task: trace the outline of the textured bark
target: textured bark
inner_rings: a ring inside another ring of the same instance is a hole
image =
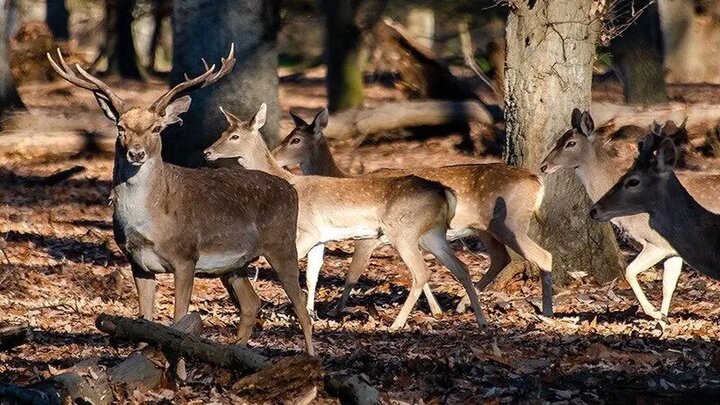
[[[52,33],[55,40],[63,41],[68,40],[70,36],[68,23],[69,21],[69,13],[65,4],[65,0],[47,0],[46,5],[46,22]]]
[[[189,165],[197,165],[203,163],[202,150],[210,145],[229,126],[217,107],[221,106],[240,118],[249,120],[263,102],[268,105],[267,120],[261,132],[268,146],[272,148],[279,142],[279,123],[277,57],[276,39],[279,21],[279,5],[277,0],[249,0],[240,2],[228,0],[176,0],[173,5],[173,66],[170,78],[171,86],[184,80],[184,74],[195,76],[203,71],[202,58],[208,61],[218,61],[227,55],[230,45],[234,42],[237,62],[233,71],[219,82],[191,94],[192,104],[188,113],[183,114],[184,125],[170,130],[165,138],[167,147],[163,149],[169,161]]]
[[[133,18],[132,13],[135,6],[135,0],[106,0],[105,6],[106,14],[105,27],[106,25],[106,44],[107,68],[106,73],[130,79],[141,79],[141,74],[134,45],[132,31],[132,26]]]
[[[717,1],[658,0],[665,50],[665,65],[667,72],[666,80],[671,83],[720,83],[720,60],[717,56],[717,50],[720,46],[720,14]]]
[[[9,63],[8,42],[6,24],[8,24],[8,20],[10,9],[8,6],[8,0],[0,0],[0,119],[6,113],[13,109],[25,108],[20,98],[16,88],[15,82],[12,75]],[[0,120],[0,129],[3,126]]]
[[[625,102],[631,104],[654,104],[667,102],[667,92],[665,86],[665,75],[663,63],[663,47],[658,6],[654,0],[646,0],[647,4],[639,3],[630,5],[633,0],[624,0],[626,4],[621,9],[628,9],[633,5],[639,9],[645,7],[639,16],[622,34],[611,41],[611,48],[614,64],[620,75],[623,85]]]
[[[600,25],[595,11],[591,11],[594,0],[538,0],[530,3],[514,2],[518,7],[509,14],[506,33],[507,51],[505,77],[505,114],[507,129],[507,147],[505,159],[507,163],[526,167],[535,172],[554,141],[570,127],[570,117],[573,108],[587,109],[590,105],[592,68]],[[622,259],[610,225],[594,223],[588,216],[589,200],[581,184],[571,171],[545,177],[545,196],[541,211],[542,224],[537,241],[553,254],[553,270],[557,281],[567,280],[566,272],[581,270],[591,272],[599,281],[621,275]]]

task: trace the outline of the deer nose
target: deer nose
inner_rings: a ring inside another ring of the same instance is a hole
[[[543,164],[540,168],[540,170],[542,173],[546,173],[548,166],[547,164]]]
[[[589,214],[592,220],[597,220],[598,209],[594,207],[590,210]]]
[[[210,149],[206,149],[204,152],[204,157],[207,159],[209,159],[212,154],[211,150]]]
[[[145,159],[147,153],[143,150],[132,149],[128,150],[127,155],[129,160],[136,163],[141,162]]]

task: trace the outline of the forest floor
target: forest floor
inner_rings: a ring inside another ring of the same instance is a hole
[[[676,291],[668,325],[663,334],[639,309],[630,287],[622,279],[598,286],[580,268],[569,285],[555,289],[555,319],[538,317],[539,282],[531,278],[513,280],[499,290],[492,287],[480,297],[491,327],[488,333],[479,332],[472,313],[458,314],[453,311],[463,290],[448,271],[428,256],[433,273],[430,284],[445,312],[435,319],[422,298],[404,330],[392,333],[389,328],[407,294],[410,276],[392,248],[379,248],[350,301],[351,312],[340,318],[330,318],[327,313],[339,298],[352,250],[352,242],[331,244],[320,279],[317,306],[320,319],[315,322],[315,349],[327,369],[364,375],[381,393],[385,403],[502,403],[533,402],[576,403],[716,403],[720,390],[720,284],[692,271],[684,271]],[[131,280],[114,277],[128,266],[112,238],[111,208],[108,204],[112,166],[110,155],[83,153],[68,159],[18,154],[0,157],[0,243],[7,257],[0,257],[0,322],[27,322],[34,328],[26,344],[0,354],[0,383],[33,384],[87,358],[99,357],[103,366],[115,365],[138,346],[111,341],[93,326],[99,313],[137,316],[137,299]],[[359,146],[332,143],[341,165],[354,170],[392,167],[490,161],[498,158],[463,155],[453,147],[460,139],[454,136]],[[249,346],[272,358],[301,353],[303,340],[289,303],[271,271],[261,262],[255,287],[263,300],[261,315]],[[190,362],[188,382],[179,389],[129,393],[124,402],[175,403],[238,403],[227,372]],[[201,312],[205,328],[204,336],[220,342],[232,342],[238,315],[219,280],[197,279],[190,310]],[[56,85],[25,88],[23,95],[31,110],[94,111],[103,119],[90,95]],[[307,114],[324,104],[323,81],[282,84],[281,99],[285,119],[290,105]],[[173,278],[161,275],[156,310],[159,321],[171,322]],[[29,184],[30,177],[47,175],[74,165],[83,165],[87,171],[59,185],[47,186]],[[477,281],[489,266],[488,256],[458,243],[458,253]],[[658,306],[662,294],[661,271],[650,270],[639,278],[651,301]],[[123,86],[123,97],[145,101],[162,92],[161,84],[142,94],[140,85]],[[369,105],[399,97],[396,92],[374,84],[368,90]],[[317,401],[332,403],[331,398],[321,396]],[[283,121],[284,134],[290,123]]]

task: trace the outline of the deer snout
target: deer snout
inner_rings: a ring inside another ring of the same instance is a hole
[[[204,151],[204,155],[205,159],[209,161],[216,160],[216,158],[211,148],[209,148]]]
[[[130,162],[134,164],[136,163],[139,164],[144,163],[146,159],[147,155],[144,149],[136,148],[132,148],[127,151],[127,157]]]

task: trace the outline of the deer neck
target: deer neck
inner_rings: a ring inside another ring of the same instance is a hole
[[[156,216],[152,214],[153,209],[163,198],[167,190],[166,183],[164,165],[160,157],[150,158],[142,166],[133,166],[122,156],[116,156],[113,174],[113,194],[112,199],[114,207],[114,216],[124,227],[143,228],[152,222]]]
[[[617,181],[623,175],[612,158],[604,149],[601,145],[594,145],[592,149],[583,160],[582,164],[575,169],[576,173],[583,184],[589,197],[593,202],[597,202]]]
[[[668,181],[666,192],[661,194],[658,202],[647,208],[650,216],[650,226],[669,241],[670,243],[686,261],[703,273],[714,273],[716,278],[720,273],[720,269],[716,268],[720,263],[720,253],[718,249],[720,242],[720,216],[712,213],[704,208],[691,196],[673,173]]]
[[[315,175],[333,177],[347,177],[347,174],[341,169],[337,165],[334,159],[325,138],[321,138],[316,147],[312,150],[311,155],[306,161],[300,164],[303,174],[308,175]]]
[[[281,178],[293,184],[293,181],[296,176],[281,167],[275,159],[263,140],[258,137],[248,151],[249,153],[240,155],[238,160],[240,164],[249,169],[262,171]]]

